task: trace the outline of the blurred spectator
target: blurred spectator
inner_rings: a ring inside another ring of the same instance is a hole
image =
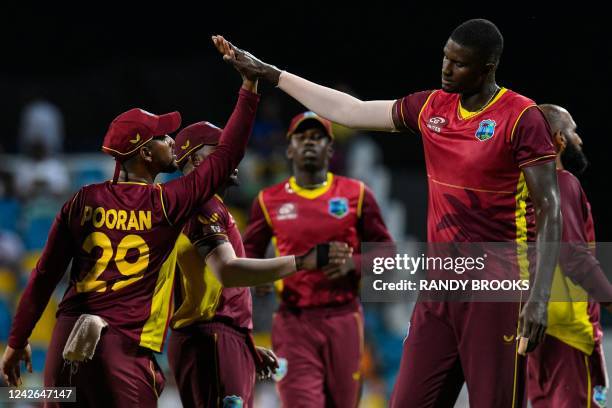
[[[14,175],[16,192],[20,198],[28,200],[40,195],[49,194],[59,198],[67,192],[70,186],[68,172],[66,166],[54,156],[62,150],[64,136],[62,115],[58,108],[49,102],[41,100],[37,100],[25,106],[22,112],[19,138],[20,150],[26,156],[17,162]]]
[[[64,137],[63,116],[59,109],[50,102],[42,100],[36,100],[26,105],[23,110],[21,116],[21,122],[19,138],[20,150],[22,153],[26,153],[31,145],[38,142],[43,143],[51,154],[59,153],[62,149]]]

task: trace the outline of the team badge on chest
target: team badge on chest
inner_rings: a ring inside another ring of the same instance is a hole
[[[481,141],[485,141],[490,139],[494,136],[496,123],[493,119],[487,119],[482,121],[481,121],[475,134],[476,138]]]
[[[347,215],[349,211],[348,200],[342,197],[337,197],[329,200],[329,205],[328,210],[331,215],[335,217],[340,219]]]

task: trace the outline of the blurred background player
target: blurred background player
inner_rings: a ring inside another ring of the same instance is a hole
[[[346,242],[355,252],[344,265],[296,274],[278,281],[281,305],[273,320],[272,333],[273,350],[282,362],[278,388],[283,406],[333,407],[354,407],[358,404],[361,381],[360,362],[363,351],[363,314],[358,297],[360,277],[360,243],[365,242],[392,242],[375,199],[362,182],[333,174],[328,171],[329,161],[333,154],[333,135],[330,122],[309,111],[296,116],[291,120],[287,134],[288,141],[287,157],[291,162],[293,177],[261,191],[253,203],[248,227],[244,237],[244,244],[247,256],[263,258],[271,239],[278,255],[304,252],[316,244],[333,241]]]
[[[239,185],[236,169],[212,198],[202,206],[190,220],[178,240],[178,261],[179,269],[175,297],[177,309],[171,321],[172,330],[168,348],[169,362],[177,383],[184,407],[252,406],[256,372],[264,379],[278,367],[274,354],[269,350],[255,347],[251,335],[253,327],[251,293],[247,287],[287,277],[298,270],[313,270],[317,268],[317,254],[316,247],[304,256],[288,256],[271,259],[244,259],[244,249],[240,233],[232,216],[222,199],[228,187]],[[184,175],[190,174],[217,148],[223,130],[207,122],[198,122],[183,129],[176,137],[177,162]],[[331,264],[344,261],[352,253],[346,243],[334,243],[328,252]]]
[[[562,241],[570,244],[564,245],[561,252],[560,267],[555,273],[553,288],[553,301],[548,305],[549,323],[546,337],[541,347],[537,347],[528,357],[528,395],[533,408],[554,407],[585,407],[606,405],[608,382],[602,346],[603,334],[600,323],[600,307],[597,301],[586,301],[586,293],[576,286],[576,282],[590,293],[594,299],[609,304],[612,300],[612,290],[599,265],[593,256],[568,253],[568,262],[564,259],[570,245],[578,250],[595,245],[594,225],[590,205],[577,177],[582,174],[589,164],[582,149],[583,141],[577,133],[577,126],[569,112],[560,106],[546,104],[540,106],[551,128],[557,153],[556,163],[563,218],[563,230]],[[583,270],[585,276],[576,277],[576,269]]]
[[[171,297],[176,258],[175,242],[189,217],[207,201],[226,180],[244,155],[259,99],[256,93],[257,81],[244,77],[238,101],[217,148],[197,170],[186,176],[164,184],[153,184],[157,174],[178,169],[173,149],[174,142],[167,134],[179,129],[181,118],[178,112],[158,116],[140,109],[132,109],[118,116],[111,124],[105,137],[102,150],[116,158],[115,174],[112,181],[85,186],[66,202],[57,216],[40,259],[32,272],[17,309],[1,365],[5,380],[12,385],[21,384],[19,361],[24,360],[31,372],[31,354],[28,339],[56,286],[71,263],[70,284],[60,305],[45,365],[44,385],[48,387],[76,386],[78,404],[89,406],[137,406],[154,407],[163,388],[164,379],[152,352],[161,352],[172,308]],[[78,318],[84,314],[99,316],[108,325],[99,339],[87,339],[97,345],[93,359],[76,367],[65,362],[62,352]]]
[[[533,101],[515,92],[497,85],[495,75],[503,49],[503,38],[497,27],[488,20],[477,19],[464,22],[453,31],[444,47],[441,74],[441,89],[414,93],[398,100],[362,101],[347,94],[321,86],[265,63],[232,45],[222,38],[216,44],[228,61],[272,83],[321,116],[348,127],[392,131],[410,130],[423,138],[429,190],[428,242],[513,242],[521,244],[536,237],[538,248],[534,280],[529,297],[522,307],[513,303],[418,303],[414,309],[391,404],[398,407],[452,406],[463,382],[467,381],[471,407],[522,406],[525,402],[525,364],[513,339],[520,323],[520,336],[528,340],[527,351],[531,351],[544,337],[547,320],[547,306],[554,269],[557,263],[561,230],[559,201],[554,160],[555,152],[546,120]],[[484,349],[491,358],[480,358]]]

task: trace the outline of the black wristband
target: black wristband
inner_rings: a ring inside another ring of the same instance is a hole
[[[323,244],[317,244],[316,248],[317,254],[317,268],[319,269],[325,266],[329,263],[329,253],[330,245],[329,243],[325,243]]]

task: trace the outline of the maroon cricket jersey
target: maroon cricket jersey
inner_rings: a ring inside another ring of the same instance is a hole
[[[321,187],[314,189],[306,189],[297,185],[294,177],[261,191],[253,204],[248,228],[245,234],[244,241],[247,257],[263,258],[268,244],[271,238],[278,255],[300,255],[305,253],[316,244],[334,241],[346,242],[354,251],[354,259],[356,270],[339,279],[329,280],[322,271],[302,271],[277,282],[282,302],[287,305],[301,308],[345,304],[358,297],[360,273],[360,242],[391,242],[392,240],[386,228],[378,206],[371,192],[360,181],[328,173],[326,183]]]
[[[459,94],[451,94],[440,90],[415,93],[398,100],[394,106],[393,115],[396,123],[421,134],[423,139],[429,190],[428,211],[428,242],[487,242],[526,241],[534,236],[534,220],[522,167],[546,163],[555,159],[555,152],[547,122],[533,101],[510,90],[502,88],[494,99],[478,112],[467,112],[461,106]]]
[[[196,215],[191,217],[177,243],[178,251],[178,264],[180,268],[180,284],[177,289],[177,309],[171,321],[171,328],[176,329],[193,324],[212,321],[220,321],[241,329],[252,330],[252,303],[250,289],[242,287],[228,288],[223,287],[206,265],[205,259],[198,253],[196,246],[205,245],[211,249],[225,242],[231,243],[237,257],[245,257],[245,252],[240,233],[232,216],[220,197],[216,195],[202,206]]]
[[[32,273],[18,307],[9,338],[9,344],[16,348],[24,347],[31,332],[44,309],[55,287],[71,262],[69,286],[59,306],[58,315],[78,315],[86,313],[100,316],[114,328],[143,347],[156,351],[161,351],[172,307],[172,289],[176,258],[175,242],[188,219],[212,197],[219,186],[225,182],[244,154],[248,137],[251,132],[259,96],[241,89],[237,105],[224,130],[219,146],[197,169],[188,175],[164,184],[150,184],[127,182],[94,184],[83,187],[63,207],[56,218],[41,257]]]
[[[600,323],[600,310],[598,302],[588,301],[570,301],[573,296],[584,299],[586,295],[583,289],[573,283],[567,275],[572,275],[568,269],[587,270],[586,273],[594,273],[582,257],[566,257],[562,255],[560,259],[564,259],[562,263],[563,273],[558,267],[555,273],[552,286],[552,296],[566,301],[549,303],[548,312],[549,318],[547,330],[547,334],[557,338],[563,342],[590,355],[595,344],[600,342],[603,334]],[[566,170],[557,170],[563,225],[562,242],[595,245],[595,236],[593,219],[590,204],[577,178]]]

